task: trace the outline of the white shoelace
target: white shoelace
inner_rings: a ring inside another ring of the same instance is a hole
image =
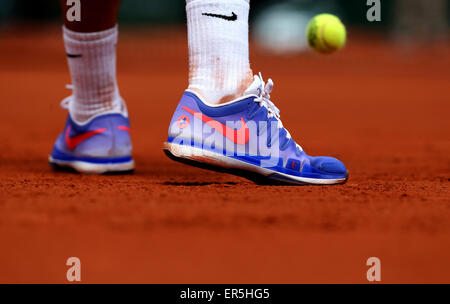
[[[280,111],[270,99],[270,94],[273,90],[274,84],[273,80],[270,78],[268,79],[267,84],[264,81],[261,73],[259,73],[260,82],[260,86],[258,89],[259,93],[258,97],[254,99],[254,101],[267,108],[268,112],[268,118],[276,117],[278,124],[278,129],[284,128],[280,118]],[[285,129],[287,133],[285,138],[291,139],[291,136],[288,130]],[[297,148],[301,151],[303,151],[302,147],[296,143]]]
[[[268,110],[268,117],[271,118],[275,116],[278,120],[280,117],[280,111],[270,99],[270,94],[272,91],[274,86],[274,82],[269,77],[267,84],[264,81],[261,73],[259,73],[260,81],[260,86],[258,89],[259,93],[258,97],[253,100],[261,105],[259,106],[265,106]]]
[[[69,109],[69,106],[73,99],[73,95],[70,95],[62,100],[60,104],[61,107],[66,110]],[[67,89],[72,90],[73,90],[73,85],[71,84],[67,84],[66,87]]]

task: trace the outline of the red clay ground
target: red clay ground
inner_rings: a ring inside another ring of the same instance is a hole
[[[252,48],[252,67],[275,80],[274,100],[280,108],[284,123],[309,154],[337,156],[345,162],[351,172],[350,180],[343,186],[308,187],[257,186],[244,179],[189,167],[171,161],[164,156],[161,147],[166,136],[169,119],[187,83],[187,50],[184,29],[161,33],[122,31],[119,46],[119,81],[122,94],[126,99],[131,113],[137,170],[133,176],[87,176],[52,172],[47,164],[47,156],[55,138],[63,126],[66,113],[59,108],[59,101],[69,93],[63,86],[70,82],[58,27],[32,32],[5,32],[0,35],[0,99],[2,103],[0,126],[0,282],[66,283],[66,258],[73,256],[80,257],[82,264],[82,283],[323,283],[366,282],[366,259],[374,255],[382,260],[382,282],[450,282],[450,192],[449,188],[450,166],[450,54],[448,45],[431,52],[404,53],[396,51],[384,40],[349,36],[349,47],[339,54],[328,57],[307,54],[286,58],[272,57]]]

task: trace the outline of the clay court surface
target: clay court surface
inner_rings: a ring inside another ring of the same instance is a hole
[[[366,260],[372,256],[381,258],[382,281],[386,283],[450,283],[450,89],[450,46],[411,52],[399,51],[381,37],[351,34],[346,51],[329,57],[307,54],[288,57],[273,57],[252,46],[252,68],[275,80],[273,100],[280,109],[284,125],[310,155],[333,155],[344,161],[350,171],[350,179],[345,185],[320,187],[304,186],[259,186],[241,178],[190,167],[170,161],[162,151],[170,117],[187,83],[187,46],[184,28],[161,32],[122,30],[118,47],[119,86],[129,108],[137,169],[133,176],[88,176],[52,172],[47,163],[47,157],[67,115],[58,103],[71,92],[63,87],[70,82],[59,26],[41,29],[5,31],[0,34],[0,98],[2,105],[0,127],[0,283],[66,283],[67,258],[73,256],[81,258],[83,283],[366,283]]]

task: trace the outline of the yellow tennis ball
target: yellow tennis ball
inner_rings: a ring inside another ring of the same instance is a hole
[[[311,48],[321,53],[332,53],[344,47],[346,40],[346,28],[338,17],[330,14],[321,14],[314,17],[309,23],[307,27],[307,39],[309,44]]]

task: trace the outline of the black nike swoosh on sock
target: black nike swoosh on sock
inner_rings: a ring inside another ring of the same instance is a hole
[[[237,16],[233,11],[231,16],[222,15],[218,14],[206,13],[202,13],[202,15],[211,17],[220,18],[229,21],[235,21],[237,20]]]
[[[82,57],[82,54],[71,54],[67,53],[67,57],[72,58],[77,58]]]

